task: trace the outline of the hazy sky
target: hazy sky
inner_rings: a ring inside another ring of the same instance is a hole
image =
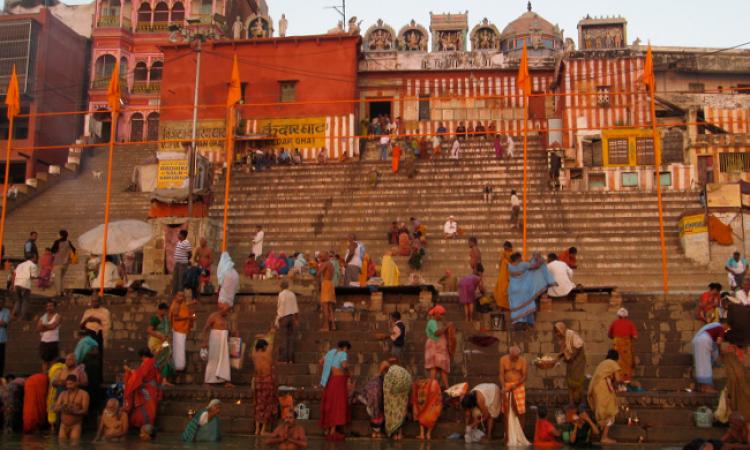
[[[750,0],[716,0],[710,1],[682,0],[532,0],[533,10],[554,24],[559,24],[567,36],[577,41],[577,22],[586,15],[622,15],[628,20],[628,42],[632,41],[639,36],[644,43],[650,39],[654,45],[702,46],[707,47],[727,47],[750,41],[750,28],[747,23],[750,16]],[[470,29],[485,17],[489,18],[501,31],[506,24],[526,11],[526,0],[346,0],[347,15],[364,19],[362,26],[364,31],[380,17],[397,31],[413,18],[429,29],[429,13],[456,12],[469,11],[469,25]],[[277,22],[281,13],[285,13],[289,23],[288,35],[322,33],[334,27],[340,16],[333,10],[324,8],[342,0],[267,0],[272,18]]]
[[[583,16],[622,15],[628,20],[628,41],[632,42],[638,36],[645,43],[650,39],[654,45],[696,46],[725,48],[750,41],[750,28],[747,24],[750,14],[750,0],[533,0],[533,9],[552,23],[557,23],[565,32],[565,36],[577,40],[577,23]],[[503,27],[526,10],[526,0],[347,0],[347,15],[365,19],[362,25],[363,31],[380,17],[397,31],[412,19],[429,28],[429,12],[461,12],[468,9],[470,29],[486,16],[502,31]],[[333,9],[324,9],[342,0],[267,0],[272,18],[277,23],[281,13],[285,13],[289,22],[288,35],[322,33],[335,26],[339,16]],[[67,3],[86,3],[91,0],[63,0]]]

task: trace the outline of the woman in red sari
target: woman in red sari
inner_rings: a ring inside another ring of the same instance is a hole
[[[128,414],[130,426],[142,429],[149,425],[152,429],[155,424],[158,402],[162,396],[162,392],[160,388],[161,377],[152,354],[148,349],[141,349],[138,354],[141,358],[141,365],[135,370],[126,367],[125,374],[124,409]]]
[[[418,380],[413,384],[411,396],[412,409],[414,419],[419,422],[420,430],[419,440],[431,440],[431,433],[442,411],[442,393],[439,382],[434,379],[427,378]]]

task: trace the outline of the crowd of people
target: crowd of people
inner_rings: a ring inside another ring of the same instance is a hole
[[[614,442],[608,434],[618,412],[616,392],[636,388],[634,344],[639,334],[626,309],[621,307],[607,332],[612,348],[586,383],[586,345],[581,335],[561,321],[553,326],[559,350],[554,359],[564,365],[569,407],[551,419],[543,406],[536,407],[536,427],[531,442],[524,434],[528,361],[516,344],[499,360],[497,383],[448,384],[457,346],[456,325],[446,320],[446,306],[438,304],[429,309],[423,353],[425,378],[420,378],[403,363],[408,329],[398,312],[390,313],[391,332],[377,337],[388,344],[376,375],[353,390],[348,357],[353,345],[345,339],[321,356],[320,424],[328,440],[343,440],[342,427],[349,423],[352,397],[365,404],[374,437],[386,436],[400,441],[409,412],[419,426],[419,439],[429,439],[444,408],[453,407],[466,411],[466,442],[492,438],[495,421],[501,421],[506,445],[588,445],[597,438],[602,445]],[[92,416],[99,416],[96,439],[118,440],[134,427],[143,439],[153,439],[163,389],[175,381],[174,375],[187,370],[187,341],[196,320],[195,307],[199,294],[214,293],[218,302],[199,333],[202,341],[200,355],[205,364],[204,384],[232,388],[231,369],[242,365],[230,349],[240,334],[232,309],[239,290],[239,275],[228,252],[221,253],[216,270],[217,294],[212,286],[213,253],[204,238],[194,250],[184,229],[175,244],[171,303],[159,303],[145,330],[147,340],[137,367],[125,367],[121,391],[105,392],[102,388],[103,360],[111,329],[111,316],[96,293],[77,325],[79,338],[72,352],[60,348],[60,328],[64,320],[52,298],[36,322],[42,371],[27,377],[6,376],[0,384],[0,393],[6,430],[15,426],[27,433],[50,427],[62,440],[79,441],[82,428]],[[336,286],[401,285],[395,255],[407,257],[411,270],[418,271],[426,254],[427,228],[414,216],[409,223],[394,221],[386,237],[392,249],[385,252],[378,270],[363,243],[351,234],[343,258],[334,251],[291,255],[264,253],[264,230],[258,225],[243,273],[251,277],[281,277],[276,316],[270,331],[255,336],[249,353],[253,364],[254,434],[271,434],[267,442],[287,448],[303,447],[307,440],[290,407],[278,408],[276,366],[295,362],[295,336],[301,310],[285,276],[308,274],[317,280],[323,331],[335,330]],[[466,237],[469,274],[458,279],[449,272],[440,280],[444,290],[456,292],[467,322],[494,309],[503,312],[515,331],[533,328],[540,303],[552,299],[571,299],[580,288],[573,280],[578,250],[574,247],[544,257],[536,251],[527,262],[509,241],[503,244],[494,290],[484,282],[485,268],[478,238]],[[747,260],[736,252],[726,263],[729,284],[737,290],[723,294],[721,285],[713,282],[699,300],[694,316],[705,323],[692,341],[698,391],[713,392],[712,366],[720,355],[727,373],[723,414],[731,426],[724,440],[749,445],[746,417],[750,417],[750,381],[742,362],[745,346],[740,333],[730,330],[726,319],[731,303],[749,305],[750,291]],[[12,281],[16,299],[12,312],[0,302],[0,350],[5,351],[9,321],[27,319],[29,282],[39,276],[34,232],[24,247],[25,262],[16,267]],[[192,416],[183,434],[184,441],[218,441],[221,401],[214,400]],[[63,230],[51,249],[52,259],[69,262],[75,250]],[[444,224],[444,239],[462,238],[463,232],[452,215]]]

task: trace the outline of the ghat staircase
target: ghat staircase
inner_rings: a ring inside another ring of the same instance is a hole
[[[623,304],[630,312],[640,334],[634,352],[638,361],[634,379],[644,388],[643,392],[620,394],[622,406],[611,436],[625,442],[679,443],[696,436],[717,437],[723,432],[720,428],[696,429],[691,413],[700,406],[716,407],[717,396],[686,392],[692,385],[690,339],[701,325],[691,317],[695,300],[690,296],[673,296],[667,299],[641,294],[625,294]],[[337,312],[338,331],[319,333],[320,317],[317,304],[311,296],[298,295],[301,311],[300,326],[295,335],[296,363],[276,366],[278,384],[296,387],[295,400],[311,407],[311,420],[302,422],[311,435],[320,435],[318,426],[320,390],[317,386],[320,374],[319,357],[339,340],[346,339],[353,343],[349,357],[352,379],[360,388],[376,370],[387,351],[373,336],[375,332],[388,332],[388,312],[397,309],[402,312],[407,329],[404,365],[415,378],[427,376],[423,367],[424,329],[426,322],[425,305],[405,300],[391,303],[386,300],[381,309],[355,298],[356,312]],[[538,355],[560,351],[552,333],[552,323],[561,319],[580,333],[586,344],[587,374],[591,375],[610,347],[606,332],[614,316],[613,307],[605,302],[577,303],[574,310],[569,302],[556,302],[551,311],[538,313],[536,330],[525,332],[486,331],[487,318],[465,322],[455,296],[444,295],[439,298],[448,311],[445,319],[456,323],[458,346],[449,381],[453,383],[466,381],[472,384],[497,381],[499,357],[507,352],[508,340],[521,346],[528,361]],[[180,432],[188,420],[188,411],[197,409],[215,397],[223,399],[222,430],[227,433],[247,434],[252,431],[253,417],[251,381],[252,364],[246,354],[244,369],[231,371],[235,389],[202,387],[204,364],[200,359],[201,330],[208,314],[214,310],[213,299],[204,298],[196,308],[198,319],[188,338],[188,369],[177,378],[178,386],[165,389],[157,424],[161,432]],[[155,313],[159,298],[107,298],[113,319],[112,339],[105,353],[105,381],[110,382],[121,379],[122,364],[137,365],[136,351],[146,345],[148,320]],[[535,415],[531,406],[548,405],[551,411],[563,407],[567,401],[562,367],[544,371],[530,366],[526,433],[531,437]],[[266,332],[276,310],[276,298],[270,294],[238,297],[233,322],[241,337],[251,343],[256,334]],[[6,368],[9,373],[21,374],[35,372],[39,365],[35,350],[38,337],[31,322],[13,322],[9,329],[9,342]],[[74,335],[85,307],[86,298],[75,297],[58,308],[63,317],[60,348],[69,352],[75,345]],[[438,440],[463,429],[463,413],[446,406],[433,436]],[[366,436],[369,428],[364,406],[356,405],[349,432]],[[496,336],[499,342],[488,347],[478,347],[467,340],[472,335]],[[293,289],[301,293],[309,289],[309,279],[293,283]],[[414,437],[417,431],[414,422],[409,421],[405,431],[407,437]],[[724,382],[723,369],[715,369],[715,376],[720,387]],[[32,303],[34,314],[42,312],[42,303]],[[638,420],[633,426],[628,426],[628,418]],[[17,341],[29,345],[14,345]]]
[[[230,193],[229,242],[235,261],[243,261],[249,255],[256,224],[263,225],[265,232],[264,252],[308,252],[333,249],[344,253],[348,233],[355,233],[377,263],[389,246],[386,235],[393,220],[408,222],[409,217],[416,217],[427,226],[428,246],[422,274],[430,284],[436,282],[447,269],[460,276],[469,272],[468,248],[465,239],[444,240],[442,234],[443,224],[449,215],[455,216],[465,236],[477,236],[483,255],[486,279],[494,281],[502,243],[509,239],[519,250],[522,242],[521,231],[512,229],[510,218],[510,190],[522,191],[523,171],[520,145],[516,145],[516,158],[497,161],[491,143],[481,140],[463,142],[460,160],[455,162],[446,158],[450,148],[444,144],[442,157],[432,160],[418,160],[415,174],[409,174],[404,161],[400,173],[391,173],[390,162],[364,161],[354,164],[307,164],[300,166],[277,166],[259,173],[244,167],[233,172]],[[661,290],[661,256],[657,202],[655,192],[555,192],[548,188],[546,153],[537,140],[531,140],[528,153],[528,251],[559,252],[571,246],[579,248],[578,265],[574,281],[590,286],[616,286],[622,291],[656,292]],[[724,275],[687,261],[679,245],[677,224],[680,213],[699,207],[697,193],[666,191],[663,197],[670,290],[693,292]],[[494,192],[491,204],[484,203],[482,191],[489,183]],[[398,258],[403,284],[409,272],[405,258]],[[215,204],[210,211],[212,217],[222,220],[223,204]],[[370,180],[375,171],[379,172],[379,182],[374,187]],[[217,198],[223,197],[223,185],[217,182]]]

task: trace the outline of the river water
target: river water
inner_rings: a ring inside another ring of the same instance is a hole
[[[227,450],[254,450],[269,449],[262,440],[252,436],[235,436],[227,437],[217,444],[189,444],[182,442],[178,435],[159,435],[157,439],[151,442],[143,442],[134,437],[119,443],[91,443],[92,436],[86,436],[76,448],[82,450]],[[428,442],[407,439],[400,442],[362,438],[349,439],[345,442],[328,442],[322,439],[314,438],[309,440],[309,450],[491,450],[501,448],[498,441],[487,444],[466,444],[462,441],[439,440]],[[3,436],[0,440],[2,450],[71,450],[71,445],[59,445],[55,437],[47,436]],[[643,449],[648,450],[678,450],[682,447],[647,444],[621,444],[614,446],[607,446],[606,449],[617,450]]]

